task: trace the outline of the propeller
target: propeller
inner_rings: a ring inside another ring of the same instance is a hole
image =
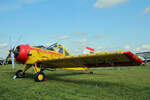
[[[6,59],[7,62],[9,58],[11,58],[12,66],[13,70],[15,66],[15,60],[14,62],[15,56],[16,55],[20,54],[19,53],[19,51],[14,49],[16,48],[16,47],[19,43],[22,37],[22,34],[21,34],[16,42],[14,41],[12,41],[11,35],[9,38],[9,42],[10,48],[9,53]],[[13,45],[14,45],[14,46],[13,47]]]
[[[13,70],[15,66],[14,59],[14,54],[15,56],[14,52],[15,53],[14,49],[15,47],[14,48],[9,50],[9,53],[6,59],[7,62],[9,58],[10,59],[11,57],[12,66]]]
[[[11,49],[11,53],[10,53],[11,55],[12,65],[13,70],[15,66],[14,59],[14,47],[12,51]]]

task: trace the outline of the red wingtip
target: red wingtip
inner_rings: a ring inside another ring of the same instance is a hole
[[[143,61],[137,56],[131,52],[129,51],[127,51],[123,53],[125,54],[125,55],[133,61],[135,61],[138,65],[142,64]]]

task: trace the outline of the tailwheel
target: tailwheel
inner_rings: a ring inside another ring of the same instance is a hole
[[[25,73],[22,72],[22,70],[18,70],[16,73],[16,78],[24,78],[25,77]]]
[[[36,82],[40,82],[44,81],[45,77],[45,74],[43,72],[39,72],[34,75],[34,79]]]

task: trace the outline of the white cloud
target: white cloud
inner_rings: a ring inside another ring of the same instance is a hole
[[[2,58],[6,58],[9,52],[8,53],[8,48],[2,48],[1,50],[0,48],[0,53],[1,51],[0,56]]]
[[[138,48],[135,48],[136,53],[137,52],[141,52],[141,48],[140,47],[136,47]]]
[[[99,46],[94,48],[96,52],[100,52],[104,51],[104,47]]]
[[[150,45],[142,45],[136,48],[135,49],[136,52],[139,52],[150,51]]]
[[[41,1],[46,1],[44,0],[17,0],[12,3],[10,3],[0,4],[0,11],[4,11],[13,10],[20,8],[24,6],[24,4],[30,4],[35,3]]]
[[[79,32],[74,32],[74,34],[82,36],[85,36],[86,34],[86,33],[78,31]]]
[[[97,34],[96,37],[96,38],[101,39],[103,36],[103,34],[99,33],[101,34]]]
[[[72,42],[73,47],[76,48],[74,49],[72,50],[77,53],[77,52],[80,53],[77,51],[80,50],[79,51],[83,51],[87,45],[87,39],[85,37],[84,39],[76,40]],[[78,49],[78,50],[75,50],[76,49]]]
[[[21,5],[16,5],[6,4],[4,5],[0,5],[0,11],[13,10],[21,7]]]
[[[9,45],[6,43],[2,44],[0,44],[0,49],[7,47]]]
[[[78,43],[85,44],[87,41],[87,39],[80,39],[82,40],[77,40]]]
[[[127,44],[124,48],[124,49],[129,50],[132,48],[128,45]]]
[[[68,36],[63,36],[59,38],[59,40],[63,40],[70,39],[72,37]]]
[[[146,50],[150,50],[150,45],[142,45],[141,48]]]
[[[97,1],[94,5],[95,8],[104,8],[111,7],[123,2],[127,2],[129,0],[97,0]]]
[[[150,13],[150,6],[146,8],[145,7],[144,14]]]
[[[76,53],[77,53],[81,52],[81,49],[77,48],[72,51]]]
[[[74,55],[82,54],[83,51],[84,50],[80,48],[76,48],[71,50],[71,54]]]

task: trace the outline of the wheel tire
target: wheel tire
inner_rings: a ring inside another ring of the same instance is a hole
[[[44,81],[45,77],[45,74],[43,72],[39,72],[34,75],[34,79],[36,82],[40,82]]]
[[[94,72],[90,71],[89,74],[94,74]]]
[[[25,77],[25,73],[21,74],[22,70],[18,70],[16,73],[16,77],[19,78],[24,78]]]

